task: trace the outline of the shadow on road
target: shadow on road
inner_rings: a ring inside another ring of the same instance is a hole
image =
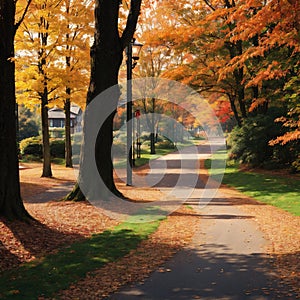
[[[226,245],[206,244],[208,245],[202,245],[201,250],[195,249],[188,249],[181,251],[175,255],[174,259],[167,263],[152,274],[150,278],[146,280],[144,284],[140,283],[130,287],[125,288],[105,299],[118,300],[128,300],[133,299],[153,300],[184,299],[188,300],[195,299],[225,299],[236,300],[249,299],[253,300],[272,299],[296,299],[297,294],[293,292],[279,280],[272,268],[273,258],[259,253],[255,253],[247,255],[228,254]],[[209,249],[217,247],[219,252],[216,255],[212,256]]]

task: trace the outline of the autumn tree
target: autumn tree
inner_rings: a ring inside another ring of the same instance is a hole
[[[16,107],[15,84],[14,40],[16,32],[23,20],[27,11],[31,1],[26,2],[22,2],[20,16],[16,22],[16,1],[10,0],[0,0],[0,66],[1,70],[0,75],[0,129],[1,133],[0,138],[0,163],[1,167],[0,182],[0,215],[5,216],[9,218],[26,219],[30,217],[23,204],[20,193],[19,172],[16,137]]]
[[[152,91],[159,89],[159,80],[156,79],[163,77],[162,75],[169,65],[171,60],[176,60],[176,57],[172,56],[170,45],[160,41],[155,38],[156,31],[163,28],[167,16],[161,12],[157,5],[158,1],[149,1],[144,1],[145,8],[142,12],[139,20],[137,38],[145,45],[141,54],[141,58],[136,68],[135,76],[143,78],[148,77],[154,78],[149,83]],[[165,110],[169,108],[169,106],[161,100],[154,97],[145,97],[145,91],[143,91],[143,87],[140,88],[140,101],[135,101],[135,106],[141,110],[143,115],[145,115],[146,123],[150,133],[150,154],[156,154],[155,145],[156,139],[155,135],[156,129],[160,120],[160,114],[167,111]],[[173,21],[169,19],[169,23]]]
[[[56,63],[57,59],[57,54],[56,49],[59,37],[59,27],[57,23],[57,17],[59,14],[59,9],[60,1],[56,0],[37,0],[32,3],[29,13],[24,21],[16,38],[16,45],[19,52],[17,59],[18,69],[20,70],[17,74],[17,84],[19,90],[18,97],[21,102],[33,105],[38,103],[40,107],[41,116],[43,151],[43,164],[42,177],[52,177],[50,149],[50,139],[48,119],[48,114],[49,102],[54,101],[57,97],[56,93],[61,84],[60,70]]]
[[[282,122],[284,127],[289,128],[288,132],[274,141],[273,144],[280,143],[284,144],[290,141],[300,140],[299,119],[299,111],[297,103],[299,103],[299,82],[300,68],[299,64],[300,50],[300,40],[299,36],[300,24],[300,19],[299,15],[300,5],[299,1],[289,0],[282,0],[280,1],[269,1],[264,4],[247,2],[242,11],[241,10],[232,15],[232,20],[238,19],[242,14],[244,17],[244,22],[239,24],[232,33],[231,39],[252,40],[252,44],[245,53],[231,62],[231,67],[244,64],[249,69],[249,62],[252,62],[252,68],[256,67],[255,72],[250,73],[246,86],[256,91],[253,95],[250,111],[256,111],[271,104],[287,108],[287,114],[276,120]]]
[[[228,0],[219,0],[195,2],[187,0],[175,1],[166,1],[160,4],[160,9],[176,20],[176,24],[166,21],[163,29],[153,30],[152,34],[157,41],[171,44],[177,55],[183,57],[182,64],[178,65],[174,64],[165,72],[165,76],[190,85],[208,97],[214,94],[227,96],[237,122],[240,126],[243,120],[256,114],[266,114],[270,105],[281,105],[286,82],[293,78],[297,77],[299,70],[297,57],[299,52],[299,5],[298,1],[269,1],[265,2],[244,0],[239,2]],[[287,84],[286,89],[291,89],[291,84]],[[292,79],[291,83],[296,81]]]
[[[120,0],[96,0],[95,7],[95,30],[94,43],[91,49],[91,75],[87,98],[87,104],[91,103],[97,95],[118,83],[118,76],[123,57],[123,52],[126,47],[131,41],[133,37],[140,12],[141,0],[131,0],[125,28],[123,30],[119,28],[119,24]],[[95,147],[95,156],[100,176],[110,191],[118,196],[122,196],[115,186],[113,175],[113,167],[111,155],[111,149],[113,141],[113,122],[115,111],[110,114],[110,115],[105,121],[100,129]],[[77,184],[73,191],[68,195],[68,199],[79,200],[83,198],[82,192]],[[110,99],[110,101],[114,101],[116,109],[118,101],[118,95],[116,99]],[[81,158],[84,159],[84,150],[83,148]]]
[[[72,167],[71,125],[71,101],[84,108],[86,92],[88,85],[89,63],[89,45],[93,30],[92,23],[92,1],[88,0],[86,1],[64,0],[60,7],[60,16],[61,20],[60,25],[61,31],[58,45],[59,54],[63,57],[59,63],[62,69],[62,84],[65,88],[59,91],[59,99],[60,99],[65,112],[65,161],[66,167]]]
[[[159,82],[157,80],[162,72],[165,60],[164,55],[165,49],[157,47],[156,48],[151,45],[151,42],[144,37],[143,41],[147,45],[146,49],[143,53],[141,58],[141,62],[138,68],[138,76],[145,77],[152,77],[153,79],[151,82],[151,90],[155,91],[157,87]],[[138,105],[146,119],[147,127],[149,128],[150,136],[150,154],[156,154],[155,145],[155,128],[157,127],[159,120],[158,114],[162,112],[162,102],[154,97],[145,97],[142,88],[141,90],[141,100],[136,102],[135,105]]]
[[[241,119],[247,117],[247,112],[245,100],[244,71],[243,67],[237,68],[225,78],[221,78],[223,69],[230,60],[244,51],[242,41],[231,43],[225,34],[231,31],[235,24],[227,23],[228,16],[237,3],[223,0],[194,2],[187,0],[173,2],[169,1],[165,3],[161,10],[167,11],[176,21],[175,25],[167,21],[164,29],[152,34],[160,41],[169,44],[176,56],[181,58],[179,62],[170,64],[164,75],[166,77],[177,80],[189,85],[201,93],[208,97],[213,94],[226,95],[231,104],[237,122],[241,124]]]

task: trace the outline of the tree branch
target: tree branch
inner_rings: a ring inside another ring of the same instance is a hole
[[[214,7],[213,6],[208,0],[204,0],[204,1],[207,5],[207,6],[213,10],[214,11],[217,9]]]
[[[14,27],[15,33],[23,21],[27,12],[32,1],[33,0],[28,0],[28,1],[22,16],[18,22],[14,25]]]
[[[140,9],[142,0],[131,0],[130,9],[127,20],[126,26],[121,37],[121,44],[123,51],[132,39],[135,31],[138,19],[140,13]]]

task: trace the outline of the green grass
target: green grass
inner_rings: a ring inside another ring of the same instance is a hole
[[[223,180],[223,183],[238,190],[246,195],[251,197],[261,202],[275,206],[289,212],[294,215],[300,216],[300,179],[292,179],[277,175],[265,174],[250,172],[246,172],[240,171],[237,164],[231,161],[228,161]],[[214,155],[213,159],[218,159],[224,155],[224,151]],[[219,169],[210,170],[211,175],[218,175]],[[206,167],[209,168],[210,164],[210,160],[206,160]]]
[[[112,229],[79,242],[77,242],[68,247],[61,250],[57,253],[45,257],[26,264],[16,269],[4,272],[0,278],[0,299],[36,299],[40,296],[50,297],[56,294],[59,290],[68,288],[69,285],[84,277],[87,272],[97,269],[103,266],[107,263],[117,260],[136,248],[138,244],[156,230],[159,224],[159,220],[154,222],[141,224],[125,223],[119,225]]]
[[[136,168],[137,167],[147,164],[150,160],[159,158],[160,157],[166,155],[175,151],[177,151],[177,149],[175,148],[171,149],[156,149],[156,154],[150,154],[150,153],[148,150],[147,153],[144,149],[141,154],[141,158],[137,158],[135,161]]]
[[[146,150],[143,149],[141,152],[141,157],[135,159],[135,166],[138,167],[142,166],[148,163],[150,160],[159,158],[160,157],[173,152],[177,150],[178,149],[156,149],[156,154],[150,154],[150,151]],[[124,159],[114,162],[114,167],[117,168],[125,168],[127,163],[125,157]]]
[[[159,157],[178,151],[178,149],[182,149],[182,148],[200,144],[199,143],[200,139],[196,140],[190,140],[186,141],[183,143],[178,142],[174,148],[167,148],[163,149],[158,147],[156,147],[155,152],[156,150],[156,154],[150,154],[150,150],[149,147],[142,149],[141,154],[141,158],[137,159],[136,157],[135,163],[136,167],[138,167],[147,164],[150,160],[159,158]]]

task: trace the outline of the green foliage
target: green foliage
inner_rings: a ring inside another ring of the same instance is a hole
[[[56,139],[57,140],[52,140],[50,143],[50,149],[51,157],[58,158],[64,158],[65,156],[65,142],[64,140],[60,140]]]
[[[23,156],[36,157],[42,157],[42,152],[43,150],[41,137],[31,137],[33,138],[28,138],[21,141],[20,144],[20,149],[21,153]],[[64,158],[65,156],[65,140],[53,139],[50,143],[50,149],[51,157],[54,158]]]
[[[24,106],[20,105],[18,109],[19,122],[18,125],[18,140],[20,141],[26,138],[38,136],[39,134],[39,126],[35,113],[30,110]]]
[[[166,140],[161,141],[157,143],[156,144],[156,148],[159,149],[175,149],[175,146],[173,142],[169,140],[166,139]]]
[[[299,155],[292,164],[291,169],[292,172],[295,173],[300,173],[300,155]]]
[[[228,139],[227,144],[230,149],[229,156],[230,158],[240,162],[254,166],[261,166],[264,162],[269,161],[273,159],[274,147],[269,146],[269,141],[274,138],[280,134],[280,125],[275,123],[273,118],[269,116],[262,115],[258,115],[254,117],[250,117],[244,121],[242,127],[235,127],[230,134]]]
[[[25,139],[20,142],[20,150],[22,155],[32,155],[38,157],[42,157],[42,142],[40,137],[31,137]]]
[[[49,132],[51,137],[54,138],[63,138],[65,134],[65,129],[63,128],[49,128]]]

